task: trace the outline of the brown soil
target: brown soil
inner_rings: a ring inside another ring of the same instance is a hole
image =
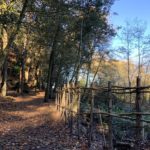
[[[61,116],[57,110],[56,112],[56,109],[54,105],[46,103],[43,103],[43,98],[44,94],[43,92],[39,92],[38,94],[27,96],[13,98],[9,98],[5,99],[4,98],[0,98],[0,150],[30,150],[34,149],[47,150],[70,150],[83,149],[81,145],[79,149],[79,143],[76,137],[72,138],[70,138],[69,131],[64,125],[64,124],[61,120]]]

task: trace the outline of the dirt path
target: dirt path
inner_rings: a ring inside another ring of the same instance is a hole
[[[39,94],[30,96],[18,97],[13,100],[14,101],[2,102],[0,100],[0,150],[30,150],[34,149],[47,150],[67,150],[86,149],[86,146],[78,147],[79,143],[76,137],[72,138],[71,139],[69,135],[67,129],[65,129],[64,125],[60,120],[60,114],[58,113],[53,105],[45,104],[42,102],[44,93],[40,92]]]

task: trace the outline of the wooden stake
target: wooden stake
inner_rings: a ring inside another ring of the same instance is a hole
[[[63,93],[63,107],[64,111],[63,109],[64,113],[64,120],[66,125],[66,84],[64,84]]]
[[[59,88],[59,103],[58,101],[59,105],[59,110],[60,112],[61,104],[61,95],[62,95],[61,91],[62,93],[61,88]]]
[[[140,150],[141,149],[142,135],[142,122],[141,124],[142,115],[141,114],[137,114],[136,117],[136,145],[135,143],[136,150]],[[141,91],[140,93],[141,80],[139,76],[137,78],[137,82],[136,97],[135,106],[136,112],[141,112]]]
[[[112,123],[112,117],[113,116],[109,115],[109,124],[108,122],[109,128],[109,150],[113,150],[113,136]],[[108,111],[110,115],[112,112],[112,103],[111,90],[112,90],[111,87],[111,82],[108,82],[108,90],[109,102],[109,106]]]
[[[80,105],[81,95],[81,91],[79,87],[77,94],[78,92],[78,102],[77,115],[77,121],[78,135],[78,139],[80,139]]]
[[[59,93],[58,89],[56,89],[57,92],[56,93],[55,104],[57,111],[58,109],[58,97]]]
[[[92,139],[93,127],[93,116],[94,102],[94,90],[91,90],[92,93],[90,94],[92,95],[91,100],[91,104],[90,117],[90,124],[89,137],[89,147],[91,144]]]
[[[70,133],[72,136],[72,117],[73,119],[72,110],[72,106],[73,98],[72,100],[73,96],[73,93],[71,88],[70,91],[70,107],[69,105],[70,113]],[[72,85],[69,86],[72,87]]]

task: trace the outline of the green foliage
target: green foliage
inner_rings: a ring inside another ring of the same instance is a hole
[[[46,83],[46,79],[48,70],[49,56],[53,47],[54,53],[54,58],[51,85],[55,84],[57,88],[57,86],[63,84],[63,83],[73,79],[74,80],[77,73],[78,63],[80,63],[79,68],[80,70],[84,64],[89,64],[91,56],[91,48],[94,52],[97,45],[100,44],[106,45],[113,35],[114,36],[115,32],[112,26],[108,23],[107,18],[109,14],[110,7],[113,3],[113,0],[104,1],[104,3],[100,3],[97,1],[91,3],[87,1],[74,1],[74,0],[66,2],[67,1],[45,0],[38,0],[34,1],[29,1],[25,14],[23,15],[23,19],[15,40],[13,42],[11,51],[16,55],[16,61],[20,64],[24,62],[25,68],[30,70],[29,76],[32,78],[36,71],[34,70],[40,69],[40,79],[44,78]],[[13,1],[3,1],[0,3],[0,7],[3,10],[0,15],[0,22],[6,29],[9,38],[16,29],[18,18],[23,7],[24,1],[15,0]],[[19,67],[16,66],[12,69],[18,74],[19,72]],[[85,81],[81,80],[82,87],[85,85]],[[54,36],[58,28],[57,38]],[[105,6],[105,10],[103,9]],[[30,61],[28,61],[30,57]]]
[[[85,87],[86,82],[85,79],[81,79],[79,82],[79,86],[81,87]]]
[[[12,68],[15,75],[18,75],[20,72],[20,66],[16,65]]]

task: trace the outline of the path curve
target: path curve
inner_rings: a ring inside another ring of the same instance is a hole
[[[80,148],[76,148],[79,142],[75,137],[71,139],[64,125],[61,121],[61,117],[59,113],[58,111],[57,113],[55,106],[47,103],[43,103],[44,92],[39,92],[38,94],[34,95],[27,96],[21,97],[17,97],[11,102],[6,102],[0,103],[0,150],[35,150],[75,150]],[[84,147],[83,150],[85,150]]]

